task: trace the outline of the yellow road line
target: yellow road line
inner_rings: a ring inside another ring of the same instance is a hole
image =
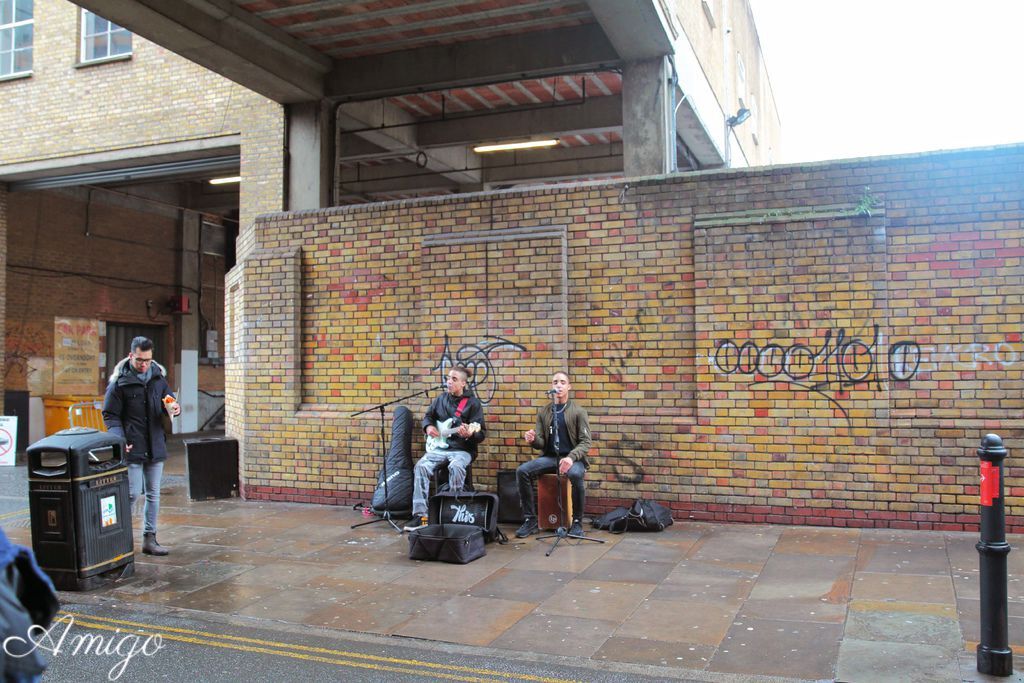
[[[79,625],[111,631],[116,630],[111,624],[148,629],[165,639],[236,650],[262,653],[333,664],[421,675],[428,675],[452,680],[481,682],[495,679],[508,680],[511,675],[506,672],[405,659],[387,657],[294,644],[164,626],[62,611],[62,615],[73,617]],[[519,680],[547,683],[572,683],[566,680],[522,674],[514,677]],[[438,670],[464,672],[470,677],[462,677],[442,673]],[[351,659],[383,663],[379,664],[355,661]],[[208,638],[237,642],[217,642]],[[416,669],[400,668],[402,666],[418,667]],[[486,676],[492,678],[480,678],[476,676]],[[429,674],[422,669],[430,669]],[[288,649],[298,651],[289,653]]]
[[[473,683],[490,683],[496,679],[451,675],[433,671],[428,673],[421,670],[350,660],[290,652],[264,647],[248,646],[230,643],[223,643],[200,638],[170,634],[157,633],[163,640],[185,642],[207,647],[214,647],[252,653],[273,655],[306,661],[333,664],[339,666],[360,668],[411,675],[420,675],[434,678]],[[123,632],[118,628],[82,620],[75,623],[83,627],[108,631]]]
[[[0,520],[18,516],[23,515],[29,514],[30,510],[28,507],[24,509],[15,511],[2,514],[0,514]]]

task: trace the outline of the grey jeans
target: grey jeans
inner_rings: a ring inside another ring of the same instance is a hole
[[[156,533],[156,525],[159,506],[161,481],[164,462],[134,463],[128,463],[129,490],[130,504],[134,514],[135,504],[141,494],[145,493],[143,516],[144,520],[144,533]]]
[[[450,450],[446,451],[429,451],[419,459],[414,468],[414,482],[412,504],[412,512],[414,516],[427,514],[427,502],[426,498],[429,490],[431,476],[438,465],[447,462],[449,474],[449,484],[452,490],[461,491],[464,487],[466,475],[466,468],[472,460],[471,455],[467,452],[459,450]]]

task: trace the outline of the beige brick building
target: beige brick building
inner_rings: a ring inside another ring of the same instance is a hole
[[[107,347],[107,325],[152,333],[158,342],[158,359],[170,369],[173,387],[182,389],[182,351],[194,352],[185,374],[192,385],[186,423],[197,430],[223,402],[223,280],[240,222],[250,222],[258,213],[282,209],[282,107],[149,41],[131,35],[129,53],[86,60],[82,51],[83,10],[64,0],[35,1],[32,12],[34,33],[31,70],[0,77],[0,119],[6,134],[0,155],[0,167],[10,183],[0,185],[0,231],[4,234],[5,286],[0,288],[5,336],[4,391],[24,410],[30,395],[36,424],[22,438],[41,436],[44,425],[37,410],[43,396],[55,396],[64,402],[102,393],[107,368],[126,353],[123,336],[111,335],[121,346]],[[98,353],[92,388],[83,386],[72,392],[54,381],[57,318],[99,321]],[[203,181],[213,175],[236,175],[241,171],[253,181],[218,191]],[[187,295],[193,312],[185,316],[170,312],[170,298]]]
[[[596,435],[588,498],[593,512],[642,495],[668,503],[678,515],[715,520],[935,529],[974,528],[978,497],[977,446],[985,432],[998,432],[1012,448],[1021,438],[1022,147],[1016,146],[797,166],[726,168],[770,161],[779,136],[766,75],[749,60],[757,45],[746,3],[569,2],[538,18],[538,2],[498,3],[499,30],[476,18],[474,41],[445,43],[457,29],[438,16],[426,20],[450,30],[415,43],[416,21],[406,18],[401,49],[353,15],[307,17],[297,1],[219,15],[216,3],[188,3],[206,14],[184,16],[177,4],[85,2],[118,13],[115,20],[251,86],[258,96],[134,36],[130,58],[116,55],[88,64],[52,27],[78,36],[83,18],[72,5],[37,2],[32,71],[0,82],[18,106],[3,113],[16,136],[0,160],[0,230],[5,236],[5,383],[10,392],[34,392],[50,361],[51,388],[57,387],[63,346],[81,341],[60,332],[97,320],[99,357],[122,353],[109,332],[152,327],[166,335],[161,355],[174,359],[176,382],[225,389],[228,432],[242,441],[242,487],[249,498],[340,503],[364,502],[375,488],[380,461],[377,417],[352,414],[376,403],[427,388],[455,361],[473,364],[491,432],[474,467],[482,486],[529,455],[522,440],[553,369],[568,368]],[[470,157],[468,135],[482,132],[500,139],[532,138],[560,125],[558,145],[543,157]],[[1020,477],[1011,464],[1002,483],[1011,531],[1022,529]],[[242,174],[239,195],[228,198],[198,181],[229,170]],[[525,40],[538,49],[519,55],[522,74],[484,57]],[[170,312],[171,296],[189,295],[197,316]],[[508,26],[545,25],[544,38]],[[533,58],[572,61],[562,72]],[[628,36],[657,22],[657,29],[638,42]],[[394,18],[415,2],[382,9]],[[479,58],[445,63],[447,53]],[[687,73],[702,63],[704,82]],[[426,398],[408,402],[422,413]]]
[[[0,25],[16,51],[0,55],[0,96],[11,105],[0,110],[0,123],[11,133],[0,150],[0,195],[4,200],[8,288],[0,291],[5,329],[5,387],[24,412],[24,397],[73,396],[61,383],[56,319],[97,321],[97,388],[79,386],[74,396],[102,391],[102,375],[122,353],[126,330],[154,334],[177,387],[200,392],[186,398],[184,429],[201,428],[209,410],[199,404],[204,393],[223,393],[223,273],[253,248],[252,220],[260,213],[376,199],[513,186],[552,179],[609,177],[674,167],[758,164],[770,161],[778,143],[779,125],[746,1],[665,4],[597,2],[534,10],[531,2],[509,3],[499,12],[514,33],[522,9],[526,26],[547,15],[551,27],[565,26],[546,37],[551,64],[527,65],[533,51],[520,44],[523,77],[473,75],[471,88],[444,87],[433,73],[419,78],[439,83],[419,101],[392,85],[378,97],[352,94],[343,83],[336,94],[310,106],[296,91],[311,87],[305,74],[281,74],[296,62],[322,69],[324,58],[290,44],[287,36],[212,12],[208,28],[182,14],[184,32],[196,30],[194,42],[142,38],[162,22],[179,20],[177,4],[165,6],[162,19],[131,3],[81,3],[87,10],[64,0],[17,1]],[[446,128],[506,136],[562,126],[562,147],[529,161],[482,158],[468,169],[468,152],[456,153]],[[421,152],[406,153],[403,135],[368,137],[364,127],[384,124],[359,117],[364,106],[379,107],[416,124],[431,180],[418,176]],[[332,24],[373,21],[379,13],[401,29],[402,11],[417,12],[416,1],[401,7],[324,18]],[[652,110],[628,103],[649,98],[674,116],[668,132],[645,129]],[[276,24],[302,19],[302,3],[289,3],[258,18]],[[434,100],[461,117],[431,127]],[[242,183],[214,189],[204,181],[214,176],[240,174]],[[189,297],[193,312],[184,316],[171,310],[170,297]],[[754,111],[748,124],[726,124],[745,104]],[[571,112],[537,124],[539,111],[550,106]],[[486,53],[500,52],[500,36],[482,42]],[[654,152],[648,136],[675,138]],[[241,26],[247,33],[237,41],[228,35]],[[659,55],[666,51],[677,54],[671,64]],[[378,78],[362,90],[383,89]],[[338,70],[362,76],[365,67]],[[107,19],[140,29],[134,34]]]

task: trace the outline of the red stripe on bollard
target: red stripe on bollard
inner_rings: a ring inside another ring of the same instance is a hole
[[[998,497],[998,469],[992,466],[992,463],[983,460],[980,464],[980,504],[984,506],[991,506],[993,503],[993,498]]]

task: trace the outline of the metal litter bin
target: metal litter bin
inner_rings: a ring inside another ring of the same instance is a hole
[[[27,449],[30,512],[33,549],[40,567],[50,576],[57,588],[64,590],[89,590],[100,586],[110,579],[131,575],[134,570],[134,553],[127,470],[123,441],[119,436],[89,428],[75,427],[60,431],[37,442]]]

